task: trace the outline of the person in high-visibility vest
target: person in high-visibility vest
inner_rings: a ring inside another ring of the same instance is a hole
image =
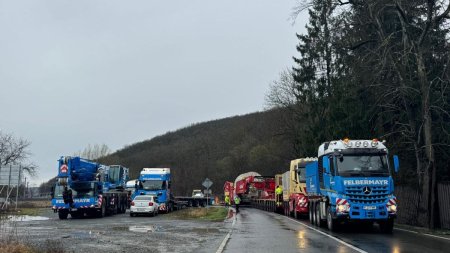
[[[226,195],[225,198],[225,202],[226,206],[229,206],[230,204],[230,199],[229,195]]]
[[[275,188],[276,200],[276,205],[279,206],[282,204],[282,199],[283,191],[281,185],[278,185],[276,189]]]
[[[234,198],[236,213],[240,212],[239,211],[239,207],[241,199],[240,198],[237,194]]]

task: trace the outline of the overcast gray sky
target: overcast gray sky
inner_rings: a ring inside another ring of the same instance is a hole
[[[62,155],[70,155],[84,148],[89,144],[107,144],[112,150],[165,133],[193,123],[264,110],[264,98],[270,82],[277,79],[279,71],[293,65],[292,56],[296,55],[296,33],[303,33],[308,14],[304,12],[293,27],[289,18],[296,0],[229,0],[225,1],[197,0],[163,1],[63,0],[32,0],[12,1],[0,0],[0,129],[31,141],[32,160],[40,167],[39,175],[31,181],[38,184],[56,175],[56,160]]]

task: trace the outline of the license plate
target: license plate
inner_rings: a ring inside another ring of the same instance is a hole
[[[72,208],[69,210],[73,211],[77,211],[77,208]]]
[[[137,211],[140,212],[144,212],[147,210],[143,208],[138,208]]]
[[[364,208],[362,209],[367,210],[375,210],[376,208],[376,206],[364,206]]]

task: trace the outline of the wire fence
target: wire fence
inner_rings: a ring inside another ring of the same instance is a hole
[[[23,175],[22,165],[0,165],[0,209],[8,209],[8,207],[13,201],[17,209],[17,200],[19,193],[19,188],[22,183]],[[11,197],[15,195],[15,199]]]

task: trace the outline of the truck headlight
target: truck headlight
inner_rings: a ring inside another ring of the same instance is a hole
[[[397,206],[395,205],[391,205],[387,207],[388,211],[388,212],[393,213],[397,212]]]
[[[337,205],[337,212],[343,213],[345,212],[349,212],[350,208],[350,206],[348,205]]]

